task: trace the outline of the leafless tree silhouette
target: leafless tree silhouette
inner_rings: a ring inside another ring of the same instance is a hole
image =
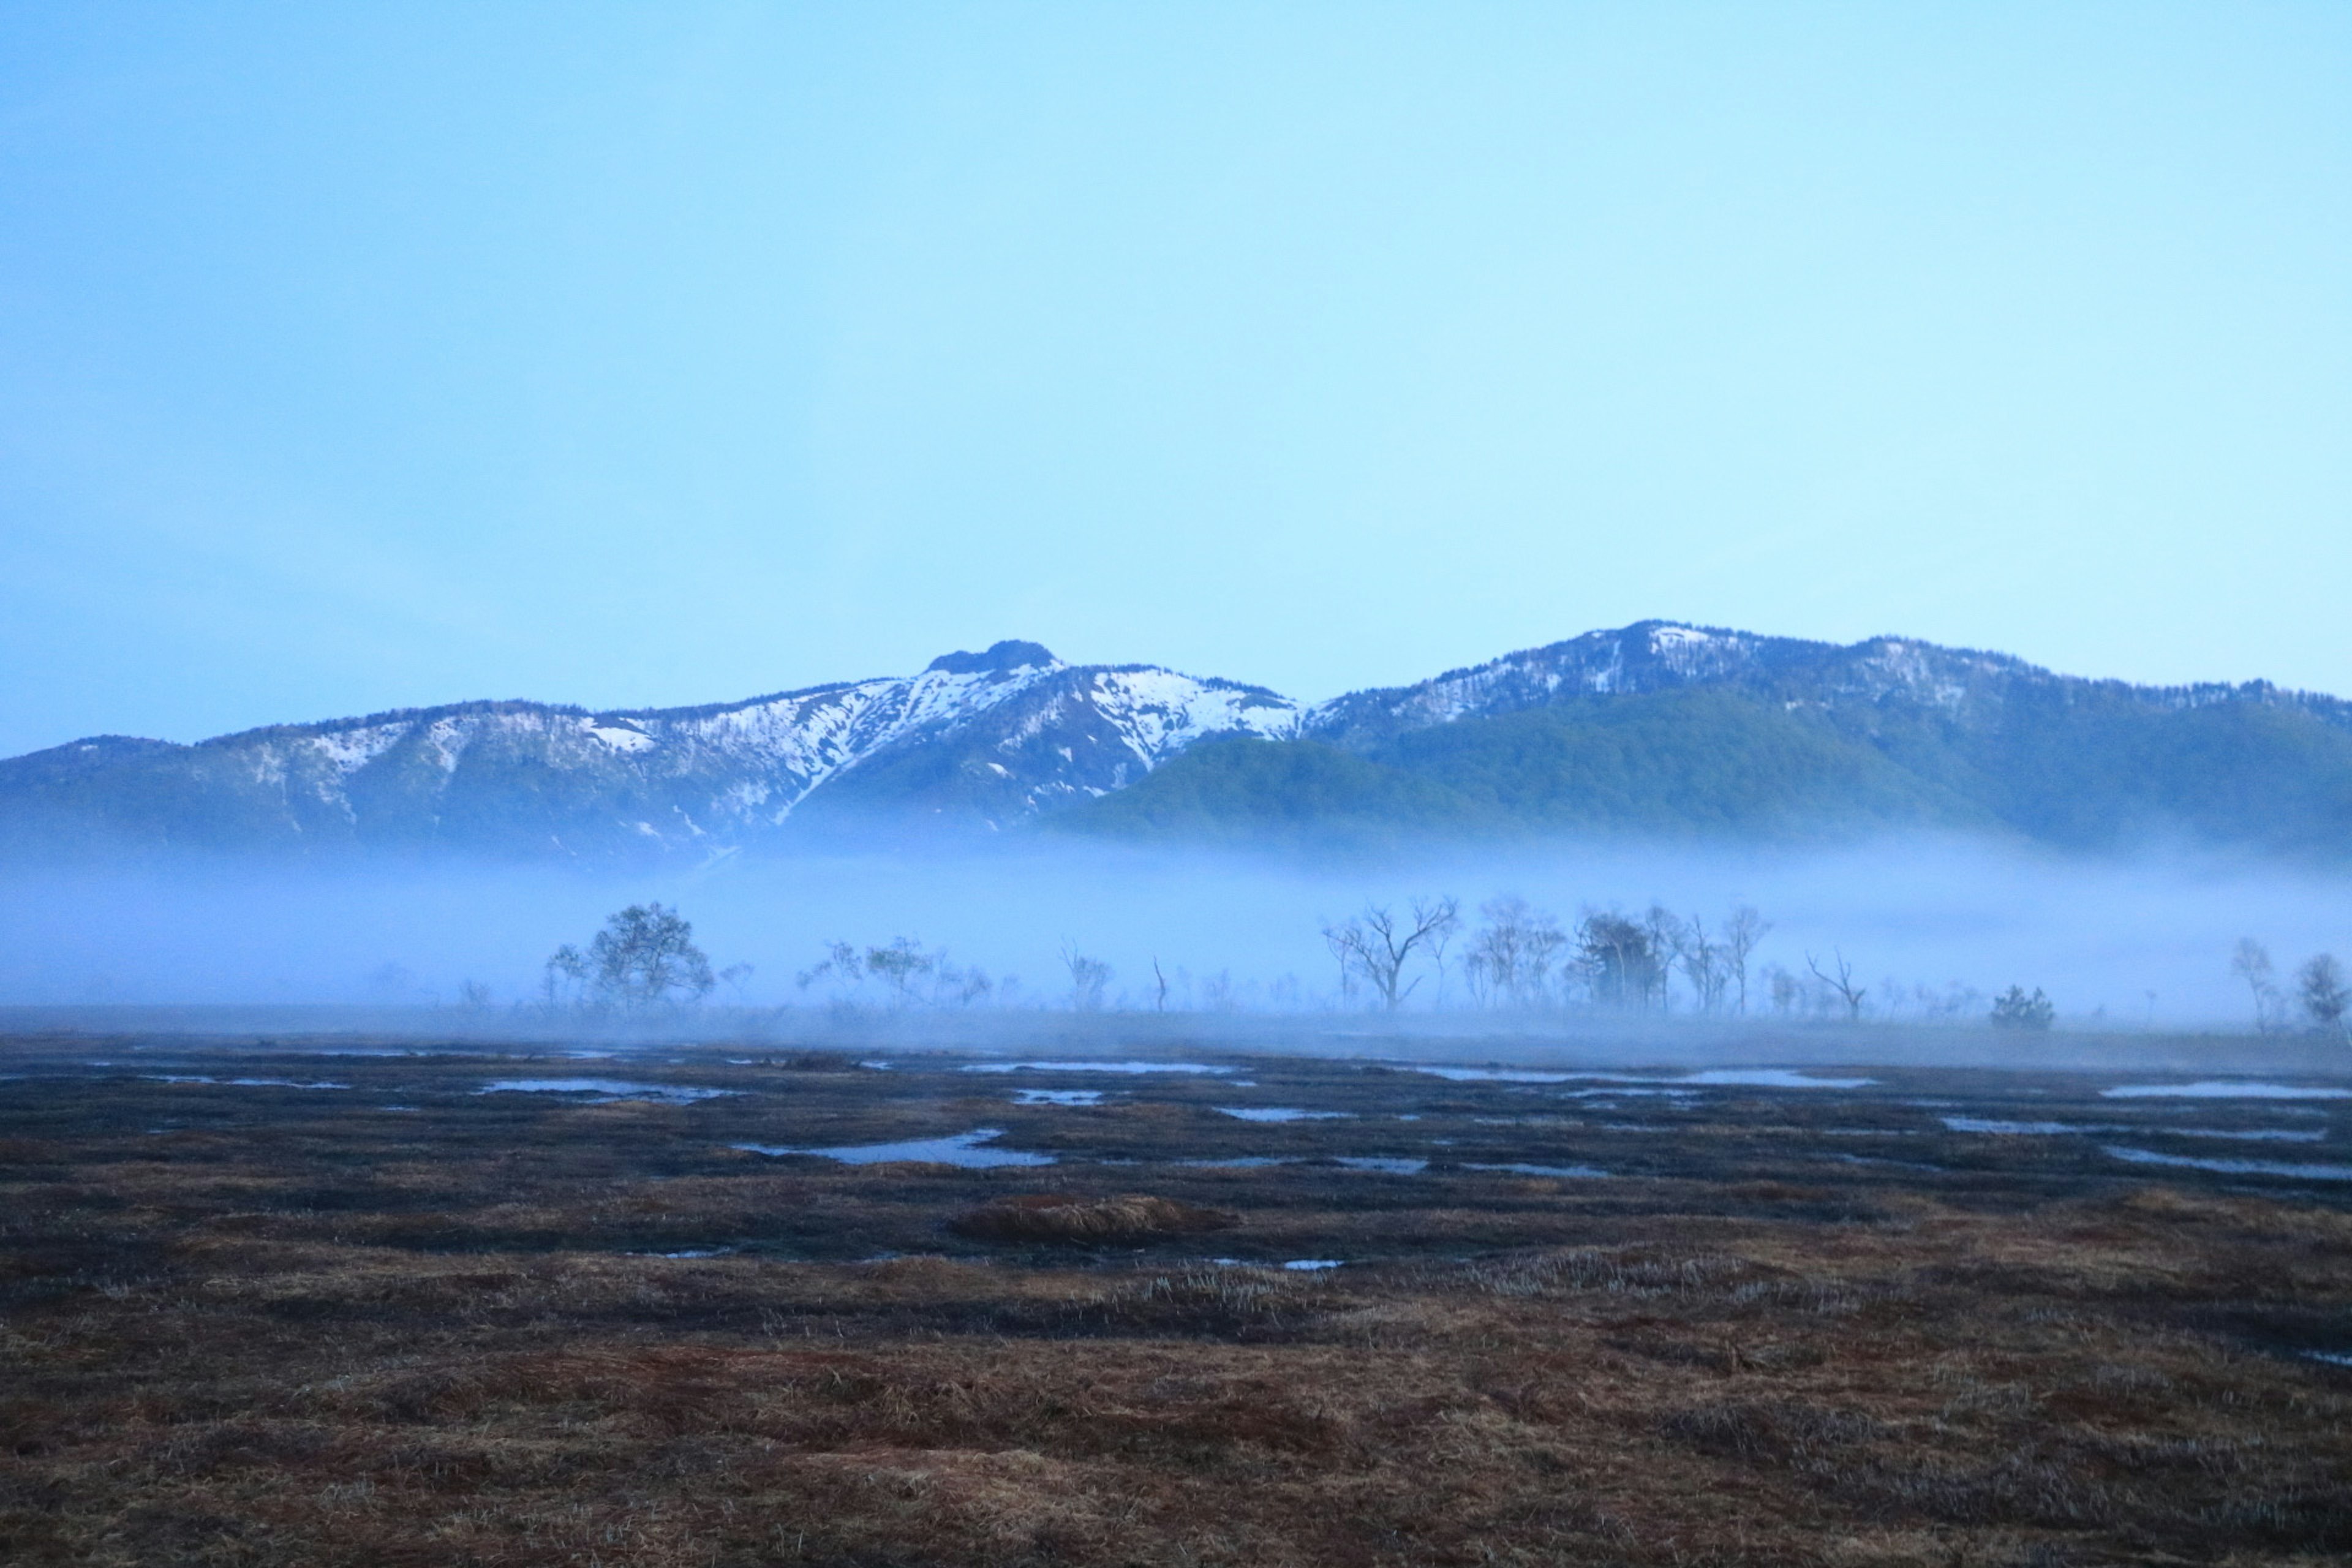
[[[1852,964],[1843,957],[1842,950],[1833,950],[1834,975],[1824,972],[1810,952],[1806,955],[1807,965],[1815,977],[1845,1005],[1848,1021],[1858,1021],[1864,1001],[1867,994],[1866,988],[1853,985]]]
[[[1358,980],[1364,984],[1389,1011],[1398,1009],[1421,983],[1421,975],[1405,984],[1402,974],[1418,951],[1442,952],[1443,942],[1458,926],[1458,900],[1449,898],[1413,900],[1407,913],[1401,915],[1386,905],[1368,905],[1360,915],[1324,929],[1323,935],[1340,966],[1343,986],[1352,992]]]

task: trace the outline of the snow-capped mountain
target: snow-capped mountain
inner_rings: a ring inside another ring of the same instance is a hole
[[[2064,677],[2012,657],[1889,637],[1841,645],[1647,620],[1513,654],[1407,687],[1352,692],[1304,713],[1301,732],[1342,745],[1360,746],[1402,731],[1538,707],[1577,696],[1643,694],[1698,686],[1732,687],[1814,709],[1853,710],[1893,702],[1936,712],[1961,725],[1993,723],[2018,700],[2066,702],[2095,695],[2126,697],[2137,705],[2170,709],[2246,702],[2296,709],[2352,724],[2352,708],[2334,698],[2279,689],[2263,682],[2157,688]]]
[[[476,702],[242,732],[186,746],[102,736],[0,763],[1,842],[25,847],[456,848],[592,858],[631,849],[719,854],[813,823],[845,829],[874,818],[999,827],[1064,802],[1117,790],[1206,735],[1295,733],[1298,705],[1265,689],[1149,667],[1069,667],[1034,643],[1003,642],[983,652],[945,655],[918,675],[834,684],[702,708],[597,712],[528,702]]]
[[[838,683],[703,708],[594,711],[529,702],[478,702],[248,731],[190,744],[101,736],[0,763],[0,856],[8,859],[168,851],[474,853],[592,860],[641,855],[702,858],[776,843],[1003,829],[1070,809],[1071,826],[1127,832],[1146,822],[1211,832],[1330,811],[1412,832],[1458,826],[1650,831],[1681,823],[1741,832],[1769,779],[1776,824],[1834,820],[1986,826],[2059,843],[2094,844],[2135,823],[2318,853],[2352,843],[2352,704],[2257,683],[2151,689],[2060,676],[2009,657],[1885,637],[1845,647],[1653,620],[1509,655],[1408,687],[1355,692],[1309,709],[1263,688],[1143,666],[1067,666],[1033,642],[944,656],[916,675]],[[1304,744],[1209,754],[1167,770],[1202,741],[1233,736]]]

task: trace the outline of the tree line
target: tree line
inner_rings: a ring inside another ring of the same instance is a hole
[[[1857,1022],[1867,1016],[1980,1017],[1997,1028],[2040,1031],[2053,1026],[2057,1007],[2042,989],[2012,985],[1990,1002],[1972,987],[1863,984],[1842,948],[1802,952],[1802,969],[1758,958],[1773,922],[1744,902],[1712,919],[1654,905],[1641,914],[1590,907],[1571,924],[1513,894],[1489,900],[1469,919],[1452,895],[1371,904],[1319,930],[1336,969],[1338,1006],[1391,1012],[1414,1007],[1520,1014],[1597,1012],[1731,1020],[1758,1016]],[[1153,957],[1142,995],[1110,991],[1118,971],[1074,942],[1058,952],[1060,977],[1044,992],[952,960],[947,952],[903,935],[880,945],[835,941],[794,982],[804,1000],[856,1010],[946,1009],[999,1006],[1235,1012],[1259,1007],[1293,1012],[1318,1003],[1292,976],[1263,988],[1223,972],[1200,977]],[[722,984],[740,994],[751,965],[715,969],[678,911],[657,902],[616,910],[584,945],[562,944],[543,964],[540,1001],[551,1012],[637,1012],[697,1005]],[[2266,948],[2250,937],[2238,943],[2230,968],[2251,991],[2258,1029],[2346,1034],[2352,996],[2343,967],[2327,952],[2309,958],[2283,986]]]
[[[2290,1032],[2299,1021],[2315,1032],[2344,1034],[2352,1008],[2352,992],[2343,965],[2329,952],[2315,953],[2297,969],[2286,987],[2279,984],[2272,956],[2264,944],[2250,937],[2240,940],[2231,960],[2231,973],[2250,988],[2257,1030],[2266,1034]]]

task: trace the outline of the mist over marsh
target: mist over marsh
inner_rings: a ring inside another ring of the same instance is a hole
[[[734,859],[684,872],[618,875],[466,865],[260,870],[223,862],[165,870],[18,873],[0,880],[0,1002],[15,1005],[339,1004],[508,1006],[535,998],[549,952],[585,937],[621,903],[655,898],[679,909],[717,965],[751,965],[711,1002],[755,1007],[824,1005],[825,988],[795,985],[835,941],[879,946],[904,936],[992,979],[988,1005],[1037,1008],[1068,1004],[1065,954],[1077,950],[1111,967],[1100,1001],[1108,1010],[1319,1011],[1344,1006],[1324,928],[1371,903],[1453,895],[1470,922],[1484,901],[1513,895],[1570,924],[1589,910],[1660,908],[1715,921],[1736,903],[1755,906],[1771,923],[1756,960],[1801,970],[1807,954],[1842,953],[1871,993],[1867,1016],[1927,1018],[1955,986],[1990,996],[2011,984],[2047,990],[2064,1026],[2246,1027],[2252,1014],[2228,961],[2238,939],[2256,936],[2291,963],[2310,952],[2352,950],[2352,879],[2188,849],[2124,859],[2060,856],[1955,838],[1912,837],[1832,849],[1701,849],[1614,843],[1454,853],[1377,863],[1030,841],[975,850]],[[1466,1005],[1456,947],[1446,969],[1426,971],[1406,1010],[1438,1013]]]

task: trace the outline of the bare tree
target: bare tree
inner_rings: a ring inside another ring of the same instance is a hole
[[[1203,976],[1201,982],[1202,994],[1209,1011],[1221,1014],[1232,1013],[1238,1010],[1239,1005],[1235,984],[1229,969],[1222,969],[1213,974]]]
[[[908,1007],[919,1001],[929,982],[936,976],[945,954],[928,952],[917,940],[901,935],[886,946],[868,948],[863,961],[865,972],[885,983],[894,1006]]]
[[[1485,923],[1467,946],[1463,962],[1465,981],[1477,1005],[1528,1009],[1540,1005],[1549,998],[1553,970],[1568,939],[1552,916],[1529,906],[1522,898],[1507,896],[1490,900],[1480,910]]]
[[[804,992],[821,982],[829,980],[854,986],[862,982],[865,974],[862,957],[855,947],[845,941],[835,941],[826,944],[826,957],[809,969],[799,972],[795,977],[795,987]]]
[[[1702,916],[1693,915],[1687,922],[1674,926],[1671,934],[1674,954],[1692,991],[1696,1005],[1702,1014],[1712,1016],[1720,1010],[1731,980],[1732,968],[1726,946],[1710,939]]]
[[[986,1000],[997,992],[998,982],[979,967],[963,968],[949,963],[943,948],[938,954],[938,963],[931,987],[933,1005],[940,1006],[971,1006]],[[1008,975],[1003,983],[1008,989],[1018,984]]]
[[[1673,1005],[1672,978],[1677,957],[1686,935],[1678,918],[1662,905],[1653,904],[1641,924],[1656,961],[1654,994],[1662,1013],[1671,1013]]]
[[[1923,1016],[1930,1018],[1953,1018],[1974,1010],[1985,1001],[1983,994],[1976,988],[1956,980],[1948,983],[1940,991],[1923,983],[1914,983],[1912,989],[1913,1000]]]
[[[1116,972],[1108,963],[1086,955],[1072,942],[1066,942],[1061,952],[1062,961],[1070,977],[1072,1009],[1080,1012],[1099,1011],[1103,1005],[1105,989]]]
[[[1155,984],[1155,1012],[1165,1013],[1169,988],[1169,983],[1156,954],[1152,958],[1152,969]]]
[[[1732,910],[1724,928],[1723,951],[1737,994],[1737,1011],[1744,1017],[1748,1010],[1748,967],[1751,955],[1772,926],[1754,907],[1742,904]]]
[[[1323,929],[1323,935],[1340,968],[1343,988],[1351,994],[1359,979],[1369,987],[1387,1010],[1397,1010],[1420,984],[1422,976],[1405,984],[1402,974],[1417,952],[1434,950],[1442,953],[1443,942],[1458,925],[1458,901],[1450,897],[1433,900],[1416,898],[1403,916],[1385,905],[1368,905],[1360,916]]]
[[[2322,1033],[2344,1034],[2347,1012],[2352,1010],[2352,988],[2348,988],[2343,966],[2331,954],[2320,953],[2308,960],[2297,972],[2298,998],[2312,1026]]]
[[[1436,981],[1432,1006],[1441,1010],[1446,1005],[1446,953],[1453,939],[1459,930],[1458,904],[1454,914],[1431,933],[1428,944],[1430,965]],[[1452,906],[1455,901],[1449,899],[1445,901]]]
[[[550,1012],[578,1005],[584,1001],[586,985],[590,972],[586,959],[575,946],[566,943],[560,946],[543,964],[541,989],[544,1003]]]
[[[1823,972],[1811,952],[1806,953],[1806,963],[1812,974],[1845,1006],[1848,1022],[1858,1021],[1867,990],[1853,984],[1852,964],[1843,957],[1842,950],[1833,950],[1834,976]]]
[[[2258,1032],[2270,1033],[2283,1022],[2284,1005],[2275,984],[2273,963],[2265,946],[2252,937],[2241,938],[2232,954],[2231,972],[2248,986],[2253,1002]]]
[[[951,962],[947,949],[928,950],[918,939],[901,935],[887,944],[860,949],[844,940],[827,943],[825,959],[795,975],[795,985],[803,992],[824,982],[831,987],[835,1005],[858,1005],[864,1000],[869,981],[880,984],[885,1004],[894,1008],[969,1006],[995,994],[999,984],[980,968],[961,968]],[[1003,984],[1008,991],[1018,984],[1008,975]]]

